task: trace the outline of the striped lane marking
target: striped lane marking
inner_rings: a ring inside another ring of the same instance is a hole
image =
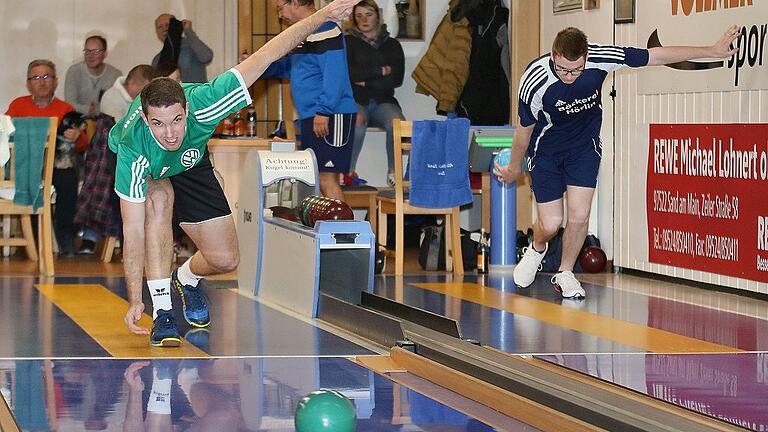
[[[417,287],[481,305],[532,318],[539,321],[609,340],[655,353],[707,353],[740,352],[744,350],[709,342],[638,324],[571,308],[532,298],[505,292],[472,283],[413,283]]]
[[[61,310],[111,355],[118,358],[141,358],[180,357],[191,358],[209,357],[209,355],[188,342],[184,341],[179,348],[161,348],[149,346],[148,335],[137,335],[129,332],[123,320],[129,306],[128,302],[100,284],[37,284],[36,288],[50,301]],[[145,314],[138,324],[146,328],[151,328],[152,322],[151,317]]]

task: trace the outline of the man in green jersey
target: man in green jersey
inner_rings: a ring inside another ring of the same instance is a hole
[[[172,310],[170,293],[172,289],[178,292],[182,301],[185,320],[193,327],[207,327],[210,322],[207,305],[199,283],[203,277],[235,270],[239,263],[239,253],[234,221],[221,187],[215,176],[207,151],[207,142],[221,119],[252,102],[248,89],[271,63],[287,54],[326,20],[340,21],[347,17],[358,0],[335,0],[327,6],[282,32],[241,63],[205,84],[180,84],[168,78],[157,78],[146,86],[125,115],[110,131],[109,146],[117,155],[115,189],[120,198],[123,223],[123,258],[130,305],[125,317],[125,323],[131,332],[150,335],[150,343],[155,346],[179,346],[181,341]],[[171,221],[174,209],[182,227],[198,248],[198,252],[168,277],[172,263],[172,238]],[[146,276],[153,305],[153,324],[151,332],[137,325],[144,311],[142,299],[142,276]]]

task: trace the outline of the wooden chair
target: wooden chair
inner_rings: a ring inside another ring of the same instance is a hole
[[[413,129],[413,122],[396,119],[393,122],[395,173],[395,179],[394,194],[390,193],[379,194],[377,198],[378,206],[378,236],[380,244],[386,243],[387,233],[387,226],[386,215],[395,214],[395,275],[403,275],[404,260],[403,256],[404,240],[403,234],[404,226],[404,215],[440,215],[444,217],[445,249],[446,267],[450,272],[451,268],[455,274],[462,275],[464,271],[460,241],[460,228],[459,207],[445,208],[426,208],[416,207],[410,204],[407,194],[410,187],[410,182],[403,180],[404,173],[403,156],[405,152],[410,152],[412,145],[411,140]]]
[[[58,120],[56,117],[51,117],[45,148],[43,164],[43,170],[41,174],[42,181],[43,205],[35,211],[32,206],[25,206],[14,204],[12,200],[0,199],[0,215],[6,215],[19,216],[22,233],[21,237],[0,238],[0,246],[24,246],[28,256],[32,261],[39,261],[39,268],[41,273],[47,276],[54,276],[51,202],[52,182]],[[15,177],[13,167],[15,152],[12,145],[11,150],[11,158],[8,162],[10,168],[10,179],[0,182],[5,186],[14,186]],[[38,246],[35,244],[31,221],[31,215],[38,215]],[[39,249],[40,259],[37,258]]]

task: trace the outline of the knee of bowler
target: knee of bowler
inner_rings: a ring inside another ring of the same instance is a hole
[[[165,214],[172,211],[173,208],[172,197],[169,193],[161,189],[157,189],[148,194],[147,198],[151,211],[156,214]]]
[[[562,217],[552,217],[548,218],[540,218],[540,224],[543,230],[547,233],[556,233],[562,225]]]
[[[239,254],[236,250],[225,253],[217,254],[206,258],[209,264],[210,265],[217,270],[217,273],[225,273],[230,272],[236,270],[239,264]]]

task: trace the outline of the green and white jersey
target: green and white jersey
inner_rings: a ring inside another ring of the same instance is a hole
[[[174,151],[169,151],[162,147],[152,134],[149,127],[140,116],[142,110],[140,96],[134,100],[125,116],[114,125],[109,134],[109,147],[117,156],[115,179],[115,190],[120,198],[133,202],[144,202],[147,189],[147,177],[154,179],[163,179],[179,174],[197,165],[206,151],[208,141],[220,121],[231,113],[251,103],[251,97],[240,72],[233,68],[207,83],[186,83],[182,85],[189,107],[185,133],[180,148]]]

